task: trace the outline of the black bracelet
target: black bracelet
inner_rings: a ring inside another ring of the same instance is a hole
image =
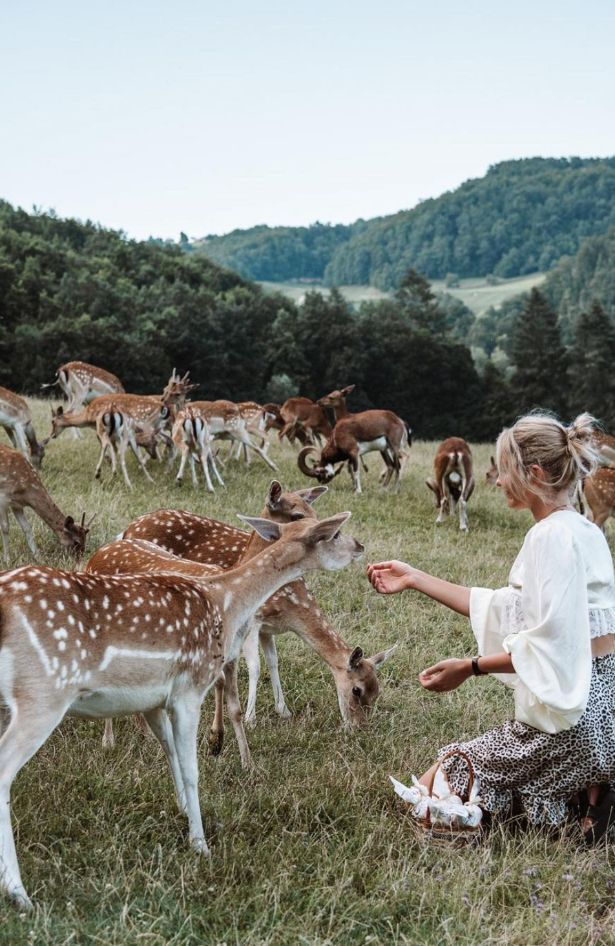
[[[473,676],[486,675],[485,671],[481,670],[478,662],[481,655],[476,656],[471,659],[472,669]]]

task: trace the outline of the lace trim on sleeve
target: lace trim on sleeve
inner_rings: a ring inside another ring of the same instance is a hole
[[[615,607],[607,608],[589,608],[589,617],[590,638],[596,638],[615,633]],[[513,591],[506,603],[504,615],[503,630],[505,634],[513,634],[517,633],[525,628],[525,624],[523,612],[521,595]]]

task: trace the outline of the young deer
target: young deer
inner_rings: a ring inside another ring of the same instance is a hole
[[[581,482],[578,497],[582,514],[592,521],[602,529],[607,519],[615,513],[615,468],[608,466],[596,470]]]
[[[190,403],[189,408],[192,418],[200,418],[207,423],[211,439],[217,439],[230,440],[256,452],[273,471],[277,469],[275,465],[266,454],[264,450],[250,439],[249,432],[252,432],[246,420],[242,415],[238,405],[226,400],[218,400],[214,401],[195,401]],[[260,436],[260,431],[255,429],[254,433]]]
[[[326,662],[334,677],[340,712],[345,725],[350,729],[364,724],[378,697],[380,689],[377,672],[395,649],[396,645],[371,657],[365,657],[360,647],[351,648],[326,618],[302,578],[278,591],[259,611],[260,632],[247,638],[244,651],[249,673],[249,687],[245,718],[246,723],[255,722],[257,687],[260,671],[258,639],[262,645],[270,675],[276,710],[283,717],[289,716],[279,675],[275,635],[292,630]],[[226,570],[248,560],[262,549],[262,540],[231,525],[179,510],[159,510],[140,517],[126,528],[120,538],[146,540],[175,555],[208,565],[216,565]],[[312,505],[328,488],[321,486],[284,493],[280,484],[273,480],[262,515],[280,523],[315,517]],[[112,555],[106,563],[101,563],[105,570],[117,571]],[[94,557],[100,569],[98,552]]]
[[[17,774],[67,714],[92,719],[143,712],[167,756],[181,809],[188,815],[190,845],[197,853],[208,854],[198,798],[197,734],[202,700],[229,662],[236,660],[254,613],[279,587],[313,569],[338,570],[360,557],[364,547],[340,531],[351,513],[342,513],[322,521],[304,520],[282,525],[262,519],[245,520],[270,544],[256,557],[229,572],[198,583],[174,576],[131,576],[107,577],[45,568],[25,567],[0,576],[0,697],[10,711],[10,721],[0,740],[0,887],[23,909],[31,906],[20,875],[10,817],[10,789]]]
[[[440,524],[459,507],[459,528],[463,531],[468,531],[467,502],[474,491],[473,465],[470,447],[464,439],[457,437],[452,437],[445,440],[439,447],[434,460],[434,468],[435,478],[426,479],[426,485],[434,492],[439,512],[436,522]]]
[[[62,546],[79,556],[84,551],[88,530],[82,518],[82,525],[77,525],[72,517],[65,517],[48,494],[38,474],[30,465],[20,452],[5,446],[0,446],[0,529],[2,535],[5,563],[9,563],[9,529],[8,510],[12,511],[25,536],[28,546],[34,557],[39,555],[31,529],[24,512],[24,507],[30,507],[50,528],[56,535]]]
[[[36,469],[40,469],[44,455],[44,443],[38,442],[32,422],[30,410],[26,401],[22,397],[7,389],[0,386],[0,424],[4,429],[9,437],[13,446],[21,452],[32,464]]]

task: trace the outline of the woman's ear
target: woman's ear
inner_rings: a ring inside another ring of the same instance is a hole
[[[535,463],[530,465],[529,470],[533,477],[538,480],[542,482],[548,482],[548,475],[542,467],[538,464]]]

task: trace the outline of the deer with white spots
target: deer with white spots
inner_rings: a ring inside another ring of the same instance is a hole
[[[14,448],[19,449],[36,469],[40,469],[44,455],[44,444],[38,441],[35,432],[29,407],[24,398],[5,388],[0,387],[0,424],[6,432]]]
[[[439,447],[434,460],[434,478],[426,479],[426,485],[434,492],[439,512],[436,522],[441,525],[448,515],[453,515],[457,506],[459,511],[459,526],[462,531],[468,531],[467,503],[474,489],[473,464],[471,450],[464,438],[452,437],[445,440]]]
[[[257,690],[260,668],[258,644],[260,638],[271,680],[276,710],[281,717],[289,716],[279,675],[275,635],[291,630],[320,656],[329,667],[334,678],[340,712],[345,725],[354,728],[365,723],[380,692],[377,672],[395,649],[396,645],[367,658],[360,647],[350,647],[328,620],[302,578],[276,592],[259,611],[260,628],[246,639],[243,650],[249,673],[249,687],[245,721],[250,724],[255,721]],[[125,529],[120,538],[145,540],[174,555],[207,565],[215,565],[226,570],[247,561],[261,550],[263,544],[259,536],[218,521],[179,510],[160,510],[140,517]],[[315,517],[312,505],[328,488],[321,486],[284,493],[280,484],[275,480],[271,485],[262,515],[280,523]],[[116,546],[115,550],[106,561],[97,552],[88,565],[114,573],[120,565],[115,559],[120,547]]]
[[[210,474],[211,468],[220,485],[224,486],[224,482],[221,477],[216,464],[212,449],[212,440],[211,429],[208,419],[198,410],[194,410],[190,404],[178,412],[173,424],[171,436],[175,450],[180,456],[180,465],[175,479],[178,484],[183,483],[183,476],[186,463],[189,458],[193,485],[197,488],[198,482],[195,466],[196,462],[200,463],[207,486],[209,492],[215,492]]]
[[[99,367],[79,361],[73,361],[64,364],[57,369],[55,382],[42,385],[43,389],[59,385],[67,399],[67,411],[78,410],[99,396],[108,394],[123,393],[125,389],[117,376]]]
[[[195,401],[190,403],[189,408],[191,418],[200,418],[207,424],[210,439],[230,440],[245,447],[257,453],[274,472],[277,468],[266,454],[263,449],[251,440],[248,432],[253,432],[259,435],[259,431],[250,429],[237,404],[227,400],[217,400],[215,401]]]
[[[138,450],[138,434],[143,438],[147,438],[148,443],[155,442],[155,434],[151,426],[142,427],[138,430],[134,419],[129,413],[119,410],[113,402],[108,409],[100,411],[96,417],[96,431],[101,447],[101,451],[95,473],[95,479],[99,479],[105,455],[109,450],[113,476],[117,469],[116,453],[127,487],[132,490],[132,484],[129,478],[126,466],[126,450],[130,447],[144,475],[149,482],[153,482],[152,478],[146,469],[145,462]]]
[[[79,556],[84,551],[88,530],[83,521],[80,525],[76,524],[73,518],[65,516],[53,501],[44,486],[37,472],[30,465],[20,452],[5,446],[0,446],[0,530],[2,534],[4,556],[5,562],[9,563],[9,510],[11,510],[23,532],[32,555],[38,558],[39,554],[31,529],[23,509],[29,507],[47,524],[57,537],[62,547]]]
[[[229,662],[236,660],[255,613],[277,589],[313,569],[340,570],[362,555],[363,546],[340,531],[351,513],[341,513],[321,521],[305,520],[280,525],[270,520],[245,519],[268,543],[260,554],[225,574],[197,582],[173,575],[111,577],[28,566],[0,576],[0,698],[9,709],[10,720],[0,740],[0,887],[23,909],[31,906],[20,875],[10,817],[10,789],[18,772],[43,744],[66,715],[92,719],[143,712],[169,761],[179,805],[188,818],[190,844],[197,853],[208,854],[198,798],[197,732],[202,701]]]

